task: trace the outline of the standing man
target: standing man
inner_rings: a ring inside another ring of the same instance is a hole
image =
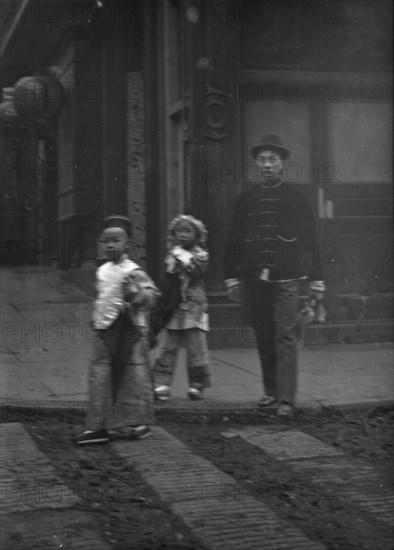
[[[308,279],[311,294],[325,291],[317,247],[316,232],[313,214],[303,194],[293,186],[283,181],[283,166],[290,152],[276,135],[267,135],[250,151],[259,168],[259,181],[241,194],[237,200],[225,254],[225,283],[230,300],[240,300],[240,285],[242,280],[245,304],[250,313],[250,319],[256,334],[265,392],[258,406],[263,407],[277,406],[277,414],[283,417],[294,418],[296,412],[295,403],[297,376],[297,343],[301,333],[297,326],[299,282],[303,279]]]

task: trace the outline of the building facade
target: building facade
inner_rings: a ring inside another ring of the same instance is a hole
[[[134,225],[135,254],[157,281],[161,278],[168,220],[181,212],[194,214],[208,224],[211,265],[208,281],[213,319],[219,323],[234,319],[238,311],[226,302],[223,286],[223,249],[236,195],[259,176],[248,150],[266,133],[277,133],[292,152],[285,166],[285,179],[303,190],[315,212],[320,238],[320,254],[328,288],[326,302],[329,322],[352,325],[352,334],[365,331],[382,339],[390,331],[392,316],[392,9],[391,1],[347,0],[340,2],[275,0],[208,0],[64,1],[26,0],[18,3],[3,2],[1,51],[3,100],[2,107],[2,177],[6,182],[1,200],[5,218],[2,241],[8,243],[4,260],[18,254],[30,234],[30,261],[54,263],[64,268],[76,267],[95,258],[97,232],[103,217],[114,212],[129,215]],[[52,118],[14,116],[10,110],[10,94],[20,78],[46,75],[60,82],[64,94],[58,112]],[[20,223],[16,224],[15,209],[19,209]]]

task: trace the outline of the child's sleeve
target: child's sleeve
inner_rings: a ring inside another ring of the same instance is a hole
[[[193,278],[199,278],[207,272],[208,268],[209,256],[207,251],[201,248],[194,249],[193,251],[186,250],[181,247],[174,247],[171,252],[172,255],[176,262],[176,269],[188,274]]]
[[[150,277],[145,273],[143,269],[136,269],[130,277],[128,282],[126,292],[129,291],[131,296],[130,303],[131,305],[142,306],[149,309],[153,308],[160,295],[160,292]]]
[[[185,271],[193,278],[197,279],[204,275],[208,271],[209,261],[209,253],[205,250],[201,249],[193,253],[189,266],[186,267]]]

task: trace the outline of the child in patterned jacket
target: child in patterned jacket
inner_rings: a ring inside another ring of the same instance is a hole
[[[104,227],[101,238],[105,251],[106,261],[97,269],[96,278],[97,296],[94,305],[92,323],[96,333],[92,358],[89,371],[89,402],[86,413],[85,430],[74,439],[77,444],[105,443],[112,437],[124,436],[140,439],[150,435],[149,425],[153,422],[153,407],[151,374],[149,368],[149,353],[147,341],[149,314],[159,296],[159,292],[154,283],[141,267],[130,259],[127,254],[128,246],[131,235],[131,222],[123,216],[112,216],[104,219]]]
[[[204,278],[208,268],[209,257],[205,245],[207,232],[202,222],[189,215],[178,215],[170,224],[168,229],[169,241],[169,250],[165,260],[166,276],[173,283],[166,287],[171,288],[172,296],[167,293],[163,292],[163,303],[164,309],[170,301],[173,305],[164,326],[165,332],[163,341],[154,365],[155,391],[155,399],[159,401],[169,400],[176,361],[179,348],[184,344],[187,354],[187,366],[189,386],[188,393],[189,398],[193,400],[200,399],[204,389],[210,386],[210,367],[209,356],[206,341],[206,333],[209,329],[208,322],[208,306]]]

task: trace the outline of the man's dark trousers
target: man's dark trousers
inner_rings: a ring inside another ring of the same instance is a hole
[[[256,334],[265,390],[265,394],[273,397],[279,401],[287,401],[293,403],[295,399],[297,380],[297,344],[301,334],[300,328],[297,324],[298,306],[298,297],[299,281],[271,282],[250,279],[245,281],[245,297],[250,313],[251,321]]]

